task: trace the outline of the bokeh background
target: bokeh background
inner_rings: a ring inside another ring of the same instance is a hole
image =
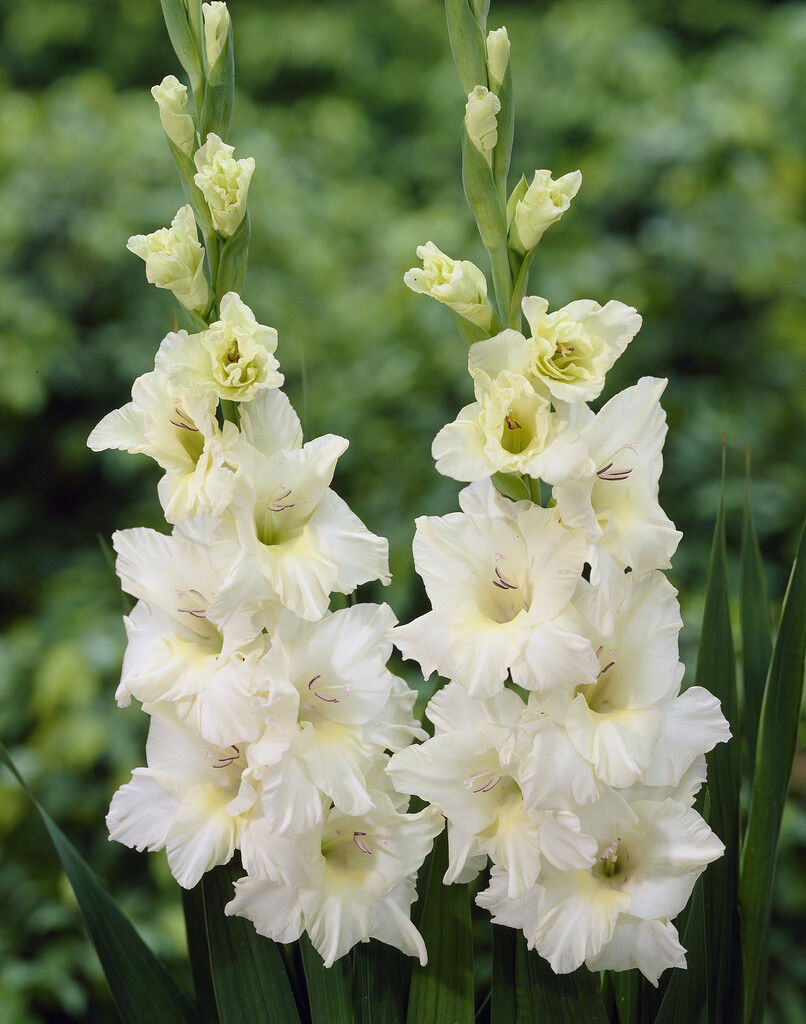
[[[576,298],[619,299],[641,310],[645,326],[610,376],[606,398],[646,373],[670,378],[664,401],[670,423],[661,501],[685,535],[670,576],[680,591],[686,625],[681,644],[693,670],[710,535],[718,498],[722,435],[727,438],[727,510],[734,584],[743,499],[745,446],[752,445],[754,503],[774,603],[780,604],[806,501],[806,4],[737,0],[574,0],[552,3],[494,3],[489,26],[507,25],[512,40],[517,119],[514,172],[583,170],[583,187],[569,214],[546,235],[534,264],[532,290],[556,307]],[[157,0],[0,0],[0,473],[0,734],[34,789],[180,978],[184,927],[176,890],[161,855],[141,856],[107,841],[103,818],[112,792],[143,759],[145,715],[117,709],[113,697],[123,649],[122,598],[102,544],[117,527],[164,526],[155,494],[158,470],[146,458],[88,452],[85,437],[102,415],[128,400],[132,379],[148,369],[174,314],[171,296],[146,285],[142,263],[124,249],[126,238],[167,224],[183,200],[148,87],[180,69],[167,41]],[[432,437],[471,396],[464,351],[445,310],[401,284],[418,244],[430,239],[449,254],[485,264],[459,183],[459,132],[464,101],[451,61],[440,0],[232,0],[238,89],[232,143],[258,162],[250,192],[253,238],[245,297],[260,320],[279,329],[278,355],[308,436],[334,431],[351,439],[335,485],[372,530],[389,536],[394,583],[383,595],[404,620],[424,609],[410,554],[414,516],[454,510],[458,486],[435,473],[429,454]],[[0,784],[0,1015],[5,1023],[115,1020],[99,967],[83,936],[78,911],[41,826],[13,781],[3,772]],[[784,824],[768,1021],[792,1024],[805,1021],[806,771],[800,756]]]

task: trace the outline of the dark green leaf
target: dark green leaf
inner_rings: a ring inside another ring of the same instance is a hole
[[[612,990],[618,1024],[634,1024],[637,1018],[641,977],[640,972],[635,969],[624,971],[608,971],[608,976]]]
[[[406,1019],[405,999],[411,975],[411,959],[392,947],[373,939],[366,943],[361,943],[354,948],[354,974],[356,1018],[357,1024],[401,1024]]]
[[[91,939],[96,949],[112,994],[122,1019],[127,1024],[141,1024],[146,1020],[170,1024],[199,1024],[198,1016],[160,963],[148,948],[76,849],[37,801],[17,770],[5,746],[0,742],[0,758],[22,785],[41,817],[74,891]]]
[[[491,1024],[513,1024],[516,1020],[516,989],[515,984],[516,932],[513,928],[497,925],[492,925],[492,955],[491,1012],[490,1016]]]
[[[427,966],[422,968],[415,964],[412,971],[407,1020],[411,1024],[474,1024],[473,954],[468,889],[467,885],[443,885],[443,877],[448,865],[447,835],[445,831],[436,839],[433,852],[430,856],[430,867],[423,911],[419,927],[427,948],[429,959]]]
[[[538,1024],[539,1019],[537,1015],[529,966],[529,954],[525,937],[522,931],[516,929],[515,934],[515,997],[516,1005],[515,1024]]]
[[[723,501],[720,497],[709,568],[701,638],[697,663],[696,682],[718,696],[733,736],[728,743],[720,744],[707,755],[709,787],[711,798],[710,825],[725,845],[725,855],[709,867],[705,875],[704,894],[707,949],[718,951],[708,962],[708,986],[709,1020],[714,1024],[740,1020],[742,999],[740,930],[737,905],[740,835],[739,801],[741,778],[739,710],[735,668],[735,656],[731,630],[725,544]]]
[[[703,892],[704,877],[702,875],[696,883],[690,903],[687,921],[682,941],[687,953],[687,967],[686,971],[674,969],[654,1024],[678,1024],[683,1021],[689,1024],[700,1024],[701,1020],[707,1020],[708,1008],[708,958],[707,954]],[[628,1024],[633,1018],[621,1018],[621,1024]]]
[[[202,886],[201,882],[190,890],[182,889],[182,899],[188,947],[188,953],[197,1005],[204,1024],[219,1024],[212,979],[210,957],[205,918]]]
[[[244,918],[224,915],[224,907],[233,897],[233,881],[242,874],[231,863],[206,872],[202,880],[205,916],[216,1002],[221,1024],[299,1024],[300,1019],[293,993],[279,949],[273,941],[257,934],[252,923]]]
[[[329,968],[324,967],[322,958],[312,945],[306,933],[302,934],[299,942],[311,1011],[312,1024],[351,1024],[355,1020],[352,1009],[352,969],[349,955],[342,957]]]
[[[570,974],[555,974],[548,962],[533,950],[528,953],[529,974],[537,1021],[556,1024],[610,1024],[599,992],[598,976],[583,966]]]
[[[740,587],[740,606],[744,702],[743,721],[743,736],[745,741],[748,769],[751,779],[755,762],[757,736],[764,690],[772,649],[769,606],[762,562],[750,499],[749,452],[741,554]]]
[[[471,93],[476,85],[487,86],[486,45],[483,29],[477,20],[467,0],[446,0],[446,11],[450,44],[456,66],[465,94]]]
[[[753,786],[741,865],[740,903],[742,912],[742,935],[747,999],[745,1020],[750,1024],[757,1024],[763,1017],[769,944],[770,913],[778,837],[796,745],[802,699],[806,653],[806,531],[804,527],[788,586],[762,704]]]

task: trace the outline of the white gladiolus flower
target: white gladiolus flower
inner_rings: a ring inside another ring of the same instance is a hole
[[[681,536],[658,504],[658,487],[662,466],[662,448],[666,433],[666,417],[659,400],[667,381],[643,377],[638,384],[616,395],[595,416],[578,403],[568,407],[567,414],[574,419],[596,471],[555,485],[554,496],[563,523],[584,533],[589,543],[587,559],[591,566],[592,590],[588,614],[604,636],[612,634],[614,615],[624,598],[626,582],[624,570],[629,567],[638,575],[655,568],[667,568]]]
[[[231,464],[238,466],[238,484],[225,515],[220,519],[212,536],[212,561],[228,578],[211,605],[211,613],[225,621],[245,605],[259,610],[286,607],[304,619],[320,619],[326,610],[331,592],[350,593],[360,584],[377,578],[388,584],[388,542],[372,534],[329,487],[337,460],[349,442],[334,435],[319,437],[301,447],[300,425],[286,397],[278,390],[264,390],[242,410],[242,434],[227,454]]]
[[[496,30],[491,30],[488,34],[486,42],[487,56],[487,69],[493,87],[497,90],[503,80],[510,58],[510,43],[506,27],[502,27]]]
[[[159,85],[152,88],[151,93],[158,105],[162,125],[168,139],[189,156],[192,156],[195,149],[196,133],[193,118],[186,111],[188,98],[187,89],[175,76],[171,75],[165,77]]]
[[[225,238],[233,234],[245,216],[249,184],[255,167],[255,161],[252,157],[239,160],[233,158],[234,148],[226,144],[214,133],[210,133],[205,143],[196,153],[194,159],[198,172],[194,177],[195,183],[202,192],[209,208],[216,231]]]
[[[148,235],[136,235],[129,238],[127,248],[145,261],[147,281],[159,288],[170,290],[181,304],[193,312],[202,314],[209,306],[212,296],[203,266],[204,250],[198,239],[196,224],[191,206],[185,205],[178,211],[169,228],[162,228]]]
[[[434,610],[393,632],[393,639],[405,658],[416,658],[427,677],[433,670],[464,685],[474,697],[488,698],[502,689],[509,671],[517,685],[536,690],[594,682],[600,667],[589,640],[582,635],[579,617],[570,603],[583,568],[585,543],[580,533],[563,529],[555,512],[524,502],[511,503],[502,498],[498,515],[452,513],[444,517],[420,517],[413,549],[416,565]]]
[[[300,834],[322,820],[322,793],[343,813],[360,816],[373,807],[367,777],[379,753],[387,749],[395,750],[425,735],[411,715],[415,693],[405,688],[406,700],[391,699],[401,682],[385,667],[392,648],[385,636],[396,621],[388,606],[367,604],[338,611],[313,624],[284,614],[272,631],[272,647],[261,663],[266,693],[262,703],[272,727],[257,747],[268,767],[263,771],[262,809],[272,831],[284,835]]]
[[[202,3],[203,26],[206,56],[208,65],[211,69],[216,63],[224,47],[230,27],[230,17],[226,3],[221,0],[212,0],[212,3]]]
[[[548,301],[538,297],[525,297],[522,304],[524,314],[530,326],[534,351],[533,372],[549,390],[553,398],[567,402],[590,401],[598,397],[605,383],[605,375],[639,330],[642,321],[635,309],[612,300],[603,307],[592,300],[578,300],[552,313],[548,313]]]
[[[435,736],[419,746],[409,747],[392,756],[387,769],[398,791],[417,794],[439,808],[449,822],[449,864],[444,883],[468,879],[468,870],[479,870],[478,853],[485,854],[507,869],[510,898],[522,896],[536,883],[541,867],[541,856],[563,868],[590,866],[596,851],[595,840],[582,834],[575,814],[528,806],[519,783],[519,760],[515,748],[517,728],[525,709],[522,699],[508,689],[485,701],[475,699],[453,682],[433,697],[425,713],[437,725]]]
[[[487,296],[487,281],[482,271],[470,261],[455,261],[439,250],[433,242],[417,247],[416,254],[423,262],[423,269],[411,268],[404,276],[404,283],[414,292],[426,294],[447,305],[461,316],[486,330],[491,323],[493,311]]]
[[[424,941],[409,919],[409,907],[416,897],[415,876],[444,823],[433,806],[414,814],[402,813],[407,805],[391,794],[389,784],[378,776],[371,794],[374,809],[361,816],[351,816],[333,807],[322,822],[305,840],[315,839],[317,849],[310,862],[310,878],[295,885],[248,876],[235,883],[235,899],[225,907],[225,913],[250,919],[259,933],[281,942],[295,941],[305,929],[327,968],[359,942],[373,937],[419,959],[422,966],[428,961]]]
[[[124,619],[128,640],[117,699],[121,707],[129,704],[132,696],[144,703],[174,702],[179,716],[191,719],[206,740],[223,748],[244,739],[254,740],[264,731],[253,694],[260,685],[255,678],[266,643],[248,615],[235,616],[223,631],[208,615],[209,604],[222,581],[210,563],[207,543],[211,524],[204,516],[168,537],[148,529],[119,530],[113,537],[122,589],[139,599],[130,616]]]
[[[596,682],[571,689],[535,695],[534,706],[546,712],[565,729],[572,743],[582,756],[593,765],[597,778],[609,786],[626,787],[642,778],[659,740],[663,726],[663,707],[678,694],[684,668],[678,658],[678,633],[682,626],[675,590],[660,571],[653,571],[639,577],[632,573],[627,576],[626,597],[617,616],[613,635],[602,639],[592,628],[588,633],[597,652],[600,668]],[[588,597],[583,591],[579,604]]]
[[[477,902],[493,911],[493,922],[523,928],[530,948],[536,948],[550,963],[555,973],[567,973],[586,963],[591,970],[639,968],[654,986],[665,968],[684,965],[684,954],[670,921],[684,908],[699,874],[724,852],[724,846],[695,811],[668,799],[662,801],[636,800],[630,803],[613,790],[606,790],[599,801],[578,810],[582,831],[594,837],[599,850],[593,868],[561,871],[546,865],[535,888],[519,901],[508,898],[505,872],[494,870],[490,888],[477,896]]]
[[[476,481],[498,472],[523,474],[555,483],[594,471],[594,467],[576,428],[553,412],[548,398],[535,388],[525,376],[505,370],[492,377],[480,369],[474,372],[475,402],[463,408],[455,420],[440,431],[433,442],[432,451],[438,471],[457,480]],[[516,340],[522,338],[516,331],[507,331]]]
[[[278,345],[276,329],[259,324],[251,310],[235,292],[229,292],[221,300],[220,319],[199,334],[189,335],[184,331],[168,334],[161,344],[155,364],[166,373],[174,386],[212,393],[221,399],[243,402],[250,401],[261,389],[282,387],[284,379],[279,370],[279,364],[272,354]]]
[[[485,158],[488,164],[492,166],[492,151],[497,143],[498,134],[497,129],[497,115],[501,109],[501,103],[497,96],[483,85],[476,85],[472,92],[468,96],[465,118],[465,127],[471,142]]]
[[[538,243],[547,228],[561,218],[569,207],[581,184],[581,173],[577,170],[554,180],[549,170],[536,170],[532,181],[523,197],[516,203],[512,225],[510,231],[510,244],[513,249],[522,253],[529,251]]]
[[[244,840],[259,822],[259,772],[255,775],[246,744],[240,743],[225,747],[212,745],[200,735],[191,722],[181,720],[170,703],[143,707],[151,716],[146,752],[148,767],[134,769],[132,781],[122,787],[113,798],[107,818],[110,838],[140,850],[166,849],[170,869],[177,882],[185,888],[192,888],[206,871],[219,864],[228,863],[236,848],[253,849],[249,839]],[[278,844],[278,873],[293,874],[293,868],[283,856],[282,844]],[[266,839],[265,831],[258,826],[259,842]],[[271,856],[271,847],[264,855]]]
[[[132,402],[108,414],[91,433],[87,442],[92,451],[116,449],[150,456],[166,471],[158,486],[158,494],[168,521],[174,523],[205,513],[215,516],[222,514],[232,498],[235,487],[235,476],[227,464],[227,450],[237,436],[237,428],[229,422],[220,429],[214,415],[216,399],[212,394],[198,395],[186,390],[174,388],[163,371],[155,370],[136,379],[132,389]]]

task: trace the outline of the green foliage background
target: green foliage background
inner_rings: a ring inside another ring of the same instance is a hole
[[[171,296],[147,286],[141,263],[124,248],[126,237],[167,225],[182,199],[149,87],[177,69],[156,0],[0,0],[0,265],[0,560],[0,732],[39,797],[106,880],[150,941],[181,975],[182,921],[177,892],[161,856],[143,857],[106,841],[103,818],[111,793],[143,759],[144,715],[115,708],[113,697],[124,641],[118,583],[96,538],[135,524],[164,528],[154,489],[158,473],[146,459],[86,450],[86,434],[107,411],[127,401],[133,377],[147,370],[174,314]],[[581,296],[634,304],[645,317],[642,331],[610,376],[606,398],[646,373],[670,378],[664,401],[670,426],[660,500],[685,535],[671,574],[684,606],[684,657],[692,671],[724,433],[728,446],[727,520],[738,551],[745,444],[753,445],[754,505],[773,594],[780,601],[806,496],[806,5],[739,0],[569,0],[493,5],[490,25],[506,24],[512,39],[517,121],[513,171],[582,169],[584,185],[570,213],[548,233],[535,258],[531,289],[556,307]],[[404,620],[423,609],[410,553],[414,516],[452,511],[458,486],[432,470],[430,440],[471,394],[464,349],[445,310],[402,286],[416,245],[430,239],[455,258],[483,259],[461,191],[458,135],[464,103],[450,56],[440,0],[304,0],[286,4],[232,0],[238,86],[232,142],[258,162],[250,193],[253,243],[244,299],[280,336],[278,356],[308,436],[333,430],[351,439],[335,485],[370,528],[389,537],[394,584],[382,595]],[[5,1023],[115,1020],[99,969],[82,936],[78,913],[42,830],[10,776],[0,776],[0,1014]],[[769,1022],[806,1021],[806,880],[797,865],[806,845],[806,765],[800,759],[793,779],[778,877]]]

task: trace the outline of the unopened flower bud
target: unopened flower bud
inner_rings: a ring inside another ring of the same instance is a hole
[[[225,45],[230,26],[230,17],[226,3],[221,0],[212,0],[212,3],[203,3],[202,8],[203,15],[205,48],[208,66],[212,68],[217,61]]]
[[[255,165],[253,157],[237,160],[233,158],[234,148],[224,143],[216,134],[210,133],[206,142],[196,153],[194,159],[198,172],[194,177],[195,183],[201,191],[209,207],[215,229],[224,237],[231,236],[245,216],[248,188]]]
[[[171,75],[164,78],[161,83],[151,89],[151,93],[158,105],[162,125],[169,140],[187,154],[192,156],[195,146],[195,127],[193,119],[186,111],[188,95],[186,87],[175,76]]]
[[[487,298],[487,281],[482,271],[470,261],[455,261],[447,256],[430,241],[425,245],[419,246],[416,251],[417,257],[423,260],[423,269],[411,268],[404,276],[404,283],[415,292],[426,294],[447,305],[464,318],[487,330],[492,320],[493,310]]]
[[[510,244],[511,248],[522,253],[528,251],[538,243],[547,227],[559,219],[569,207],[581,184],[581,174],[578,170],[565,175],[555,181],[548,170],[536,170],[533,181],[516,205],[510,235]]]
[[[477,85],[469,95],[466,109],[465,126],[471,142],[484,156],[488,164],[492,165],[492,151],[496,145],[498,136],[497,127],[497,115],[501,108],[501,103],[496,95],[483,86]]]
[[[171,290],[181,304],[193,312],[201,313],[209,306],[210,290],[203,268],[204,250],[199,241],[192,208],[187,204],[178,211],[169,228],[162,228],[148,235],[137,235],[129,238],[127,248],[145,261],[147,280],[159,288]]]
[[[487,48],[487,67],[490,81],[496,91],[499,87],[506,72],[510,57],[510,43],[506,27],[501,27],[500,29],[492,30],[488,33],[486,44]]]

